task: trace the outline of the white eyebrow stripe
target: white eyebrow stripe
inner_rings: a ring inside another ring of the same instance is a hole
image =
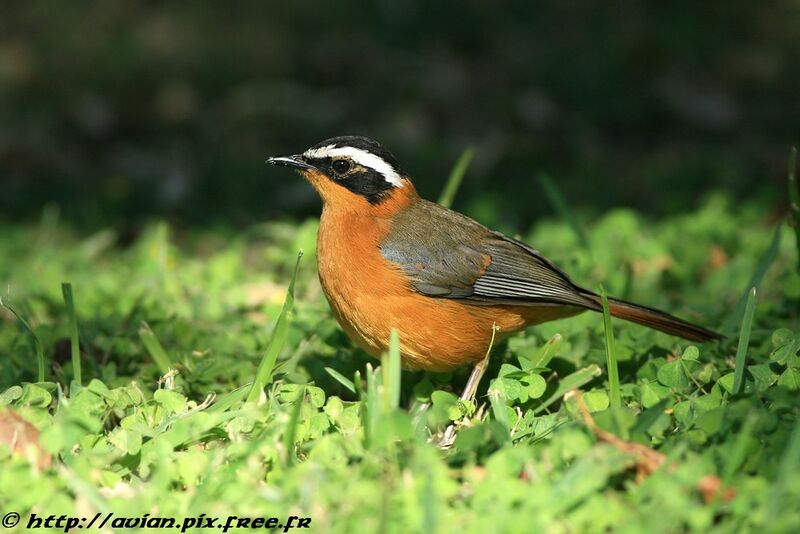
[[[328,145],[321,147],[307,150],[303,155],[310,158],[341,157],[347,157],[357,164],[366,167],[370,168],[380,173],[387,182],[398,188],[403,187],[402,179],[395,169],[389,164],[381,158],[367,151],[352,147],[335,147],[335,145]]]

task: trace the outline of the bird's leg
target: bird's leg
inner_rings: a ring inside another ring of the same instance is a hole
[[[495,337],[496,332],[499,330],[497,326],[493,324],[493,332],[489,347],[484,358],[475,364],[462,393],[460,397],[460,401],[474,401],[478,386],[488,366],[491,350]],[[451,423],[446,429],[438,445],[443,448],[449,448],[455,440],[456,430],[455,424]]]
[[[475,397],[478,386],[488,366],[489,358],[488,352],[485,357],[474,366],[470,376],[459,400],[466,401],[473,401]]]
[[[487,368],[489,360],[488,352],[484,359],[475,364],[464,389],[460,397],[460,401],[473,401],[479,384]],[[438,445],[443,448],[449,448],[454,442],[456,434],[456,430],[455,423],[451,423],[446,429]]]

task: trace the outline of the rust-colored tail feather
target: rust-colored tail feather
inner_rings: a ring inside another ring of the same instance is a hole
[[[613,298],[609,298],[609,312],[613,316],[689,340],[699,342],[707,342],[721,339],[725,337],[718,333],[683,320],[659,310]],[[584,295],[599,307],[598,311],[602,311],[600,296],[588,292]]]

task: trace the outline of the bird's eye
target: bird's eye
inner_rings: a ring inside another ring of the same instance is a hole
[[[348,160],[344,159],[338,159],[332,162],[332,166],[333,170],[338,174],[344,174],[350,170],[352,164]]]

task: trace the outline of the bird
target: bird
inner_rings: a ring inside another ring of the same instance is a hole
[[[419,197],[411,176],[403,170],[394,155],[377,142],[363,136],[341,136],[324,140],[301,153],[267,158],[269,164],[289,167],[300,173],[322,197],[322,208],[317,240],[317,258],[320,283],[335,318],[346,333],[370,355],[378,357],[388,349],[393,328],[398,331],[402,366],[409,370],[448,371],[467,364],[473,367],[461,399],[473,398],[487,365],[490,346],[495,341],[534,324],[570,317],[586,311],[603,312],[600,295],[574,283],[566,273],[532,246],[493,230],[464,215]],[[608,298],[610,315],[695,342],[708,342],[721,339],[720,334],[654,308],[615,298]]]

